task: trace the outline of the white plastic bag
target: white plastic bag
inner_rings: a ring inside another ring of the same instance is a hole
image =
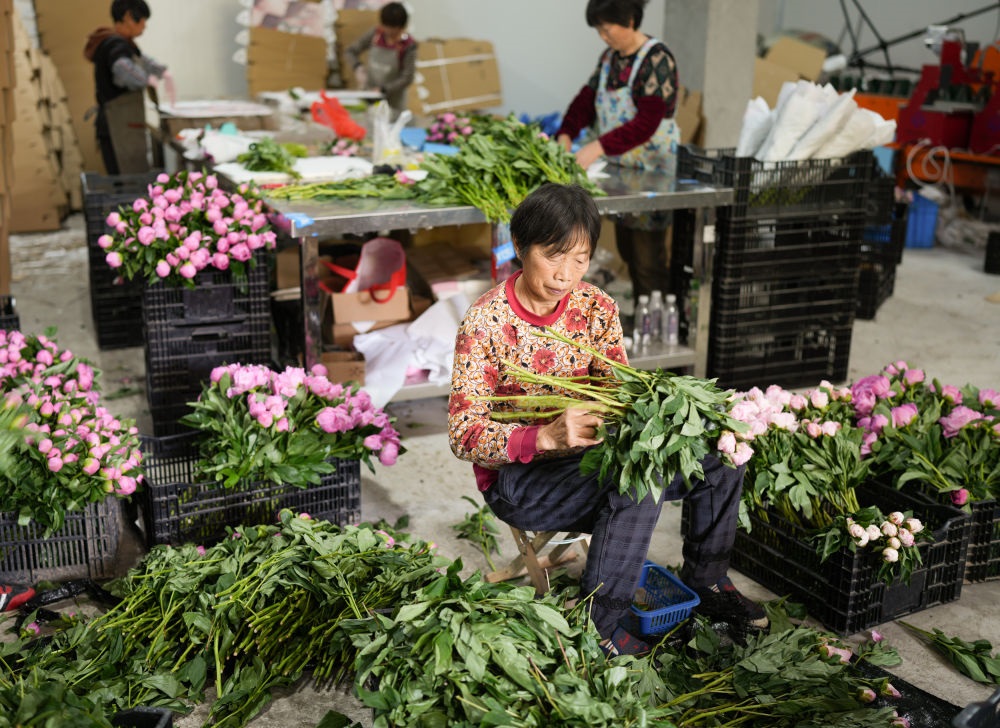
[[[857,105],[853,98],[855,90],[853,89],[848,92],[837,96],[836,100],[827,110],[799,140],[788,155],[789,160],[803,160],[811,158],[827,141],[839,133],[855,110]]]
[[[832,137],[815,152],[814,158],[824,159],[831,158],[841,158],[861,148],[868,138],[871,137],[876,127],[875,121],[872,117],[873,113],[866,109],[856,108],[838,133]],[[875,117],[881,118],[875,113]]]
[[[772,113],[765,100],[761,97],[756,97],[748,102],[743,117],[739,140],[735,151],[736,157],[745,157],[754,156],[760,148],[770,130],[772,123]]]
[[[767,138],[756,156],[762,161],[771,162],[784,160],[797,142],[816,121],[824,104],[822,91],[819,87],[807,82],[799,84],[777,111],[773,126]]]

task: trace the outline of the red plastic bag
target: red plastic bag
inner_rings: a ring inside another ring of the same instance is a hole
[[[346,138],[358,141],[363,140],[366,134],[364,127],[355,122],[347,111],[336,98],[328,96],[325,91],[321,91],[319,100],[312,103],[311,112],[314,121],[330,128],[334,131],[338,138]]]
[[[398,241],[388,238],[378,237],[363,243],[358,262],[354,270],[327,261],[323,263],[331,270],[348,281],[340,292],[348,293],[359,292],[368,292],[374,302],[385,303],[391,300],[398,289],[406,285],[405,251]],[[324,289],[330,292],[326,285],[321,284]]]

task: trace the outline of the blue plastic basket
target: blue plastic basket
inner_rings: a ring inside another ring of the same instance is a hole
[[[693,608],[699,604],[700,600],[696,593],[684,584],[669,570],[650,561],[645,562],[637,590],[645,590],[646,610],[633,603],[631,610],[639,618],[641,633],[646,634],[661,634],[689,617]]]
[[[938,216],[938,207],[937,203],[918,194],[915,194],[909,208],[905,248],[929,248],[934,246],[937,220]]]

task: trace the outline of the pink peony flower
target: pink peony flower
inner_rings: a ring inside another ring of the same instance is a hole
[[[956,436],[963,427],[982,418],[981,413],[961,405],[954,408],[949,415],[941,418],[937,421],[943,426],[943,434],[945,438],[952,438]]]
[[[870,703],[874,701],[877,696],[875,692],[872,688],[866,687],[859,690],[858,694],[858,698],[860,702],[865,703]]]
[[[951,498],[953,503],[957,506],[962,506],[966,504],[969,498],[969,491],[965,487],[951,492]]]
[[[116,251],[112,251],[106,255],[106,262],[110,267],[114,268],[118,268],[122,266],[123,262],[122,257],[120,253]]]
[[[389,441],[384,443],[382,447],[379,451],[379,460],[382,465],[387,466],[393,466],[396,462],[398,457],[399,445],[395,442]]]
[[[898,561],[899,557],[899,551],[891,547],[887,547],[882,551],[883,558],[886,562],[890,563],[894,563]]]
[[[189,262],[185,262],[179,269],[178,271],[181,276],[187,279],[193,278],[197,273],[197,269],[193,264]]]
[[[884,637],[878,630],[872,629],[870,632],[871,641],[874,643],[879,643],[883,641]]]
[[[916,404],[912,403],[908,403],[892,408],[890,414],[893,427],[899,428],[910,424],[917,416],[918,412]]]
[[[942,388],[941,394],[943,398],[954,404],[962,404],[962,394],[958,387],[951,385],[943,385]]]
[[[903,377],[905,382],[910,385],[916,384],[925,381],[925,374],[923,370],[917,369],[907,369],[905,372]]]
[[[735,434],[731,431],[726,430],[720,435],[718,441],[718,450],[723,453],[730,454],[734,454],[737,446]]]
[[[166,260],[161,260],[157,262],[155,271],[157,275],[161,278],[165,278],[170,274],[171,270],[170,266]]]
[[[978,395],[978,400],[983,407],[990,408],[1000,408],[1000,392],[993,389],[980,389]]]

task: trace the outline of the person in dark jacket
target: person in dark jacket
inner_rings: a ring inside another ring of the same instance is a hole
[[[126,93],[144,90],[147,86],[156,87],[162,82],[170,101],[174,101],[173,80],[166,67],[141,52],[134,40],[144,32],[151,11],[145,0],[113,0],[111,7],[112,27],[100,27],[89,36],[84,51],[84,56],[93,63],[97,106],[96,135],[108,175],[119,174],[119,166],[112,143],[112,135],[105,108],[106,104]]]

